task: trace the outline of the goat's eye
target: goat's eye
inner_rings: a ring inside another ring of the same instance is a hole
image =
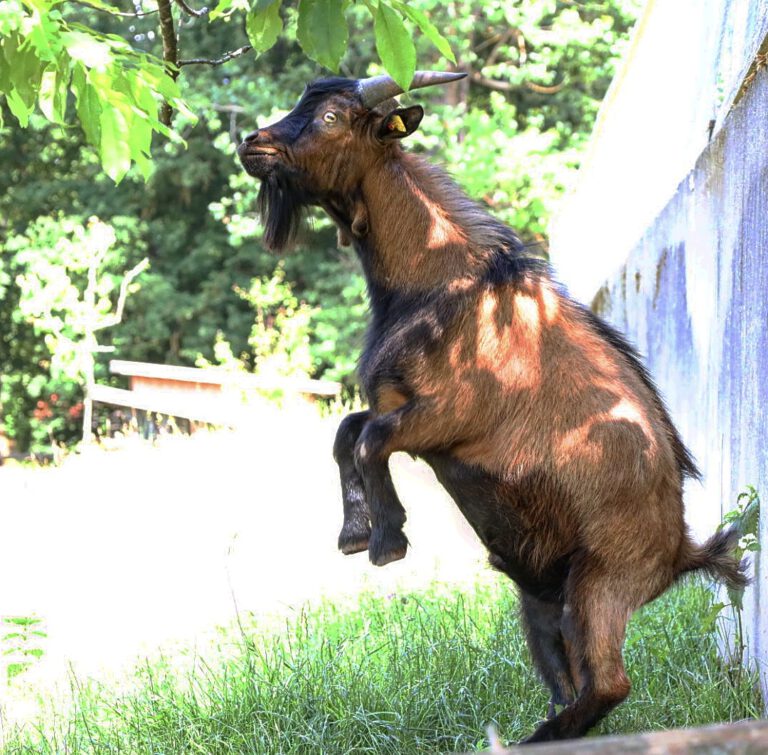
[[[329,111],[324,114],[323,119],[325,122],[331,124],[337,122],[337,116],[333,111]]]

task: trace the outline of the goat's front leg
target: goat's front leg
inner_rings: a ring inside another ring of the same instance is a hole
[[[364,483],[370,513],[371,533],[368,550],[371,562],[380,566],[402,558],[406,555],[408,541],[402,529],[406,519],[405,511],[394,488],[389,468],[389,458],[396,450],[417,453],[430,447],[433,438],[429,428],[435,428],[434,417],[430,417],[417,402],[412,401],[392,411],[371,418],[365,425],[355,447],[355,463]]]
[[[348,415],[341,423],[337,432],[333,450],[334,458],[339,466],[344,516],[342,528],[338,540],[338,548],[346,555],[357,553],[368,549],[371,530],[369,519],[369,511],[364,484],[355,464],[354,454],[355,446],[366,423],[370,418],[370,412],[364,411]]]
[[[403,396],[403,403],[397,408],[369,419],[365,424],[355,446],[354,456],[357,469],[363,481],[370,512],[371,534],[368,547],[370,560],[377,565],[383,565],[405,557],[408,541],[402,530],[407,516],[394,488],[388,464],[390,455],[397,451],[419,454],[450,446],[461,440],[463,429],[448,412],[440,411],[433,402],[416,398],[406,401]]]

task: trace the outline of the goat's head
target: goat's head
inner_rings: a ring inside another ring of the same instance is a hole
[[[371,165],[392,147],[392,142],[414,133],[424,115],[419,105],[401,109],[393,98],[404,91],[387,75],[360,80],[338,78],[322,79],[309,85],[295,108],[278,122],[250,133],[238,148],[238,153],[246,172],[262,181],[258,203],[265,227],[264,242],[271,249],[280,250],[290,243],[297,229],[303,208],[336,197],[348,196],[354,191]],[[451,82],[466,75],[461,73],[417,72],[410,89]]]

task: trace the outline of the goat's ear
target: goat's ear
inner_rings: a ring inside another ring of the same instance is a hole
[[[380,125],[378,133],[378,138],[383,141],[387,141],[393,139],[400,139],[410,135],[417,129],[424,115],[423,107],[416,105],[406,108],[398,108],[393,110],[384,117]]]

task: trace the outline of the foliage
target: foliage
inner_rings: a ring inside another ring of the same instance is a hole
[[[29,668],[44,655],[44,651],[40,646],[40,640],[48,637],[47,633],[42,628],[42,620],[38,618],[29,616],[19,616],[15,617],[3,617],[0,622],[0,659],[5,661],[6,682],[10,682]]]
[[[301,12],[317,12],[323,2],[219,2],[207,16],[191,16],[173,4],[182,60],[215,60],[222,50],[246,50],[249,42],[243,19],[250,11],[279,12],[283,28],[273,45],[260,53],[244,52],[220,65],[183,65],[177,81],[179,97],[200,117],[196,123],[177,112],[174,125],[185,142],[165,140],[154,148],[149,178],[130,168],[117,187],[101,169],[103,156],[83,131],[53,122],[38,109],[30,113],[27,130],[10,127],[16,116],[0,103],[6,126],[0,129],[0,249],[0,373],[0,401],[6,433],[25,449],[33,440],[34,411],[53,394],[77,404],[77,386],[50,375],[51,350],[27,320],[18,316],[21,293],[14,280],[31,264],[21,248],[8,250],[9,239],[30,236],[40,218],[72,218],[83,224],[94,214],[113,227],[117,235],[111,271],[130,269],[146,254],[152,269],[142,277],[142,286],[127,303],[125,321],[109,336],[119,358],[179,364],[216,361],[213,350],[228,342],[235,358],[252,352],[248,342],[254,323],[254,309],[237,291],[248,291],[254,279],[271,279],[277,260],[262,248],[255,199],[259,184],[242,172],[233,149],[241,131],[272,120],[291,107],[306,82],[327,72],[307,59],[298,30]],[[636,12],[636,0],[590,0],[577,4],[553,0],[439,3],[435,0],[387,1],[409,31],[420,68],[444,68],[445,38],[467,79],[450,87],[420,90],[416,97],[428,114],[409,146],[449,169],[471,195],[517,229],[524,241],[546,249],[546,224],[564,190],[570,185],[585,141]],[[308,325],[311,374],[352,384],[366,317],[365,287],[354,251],[336,248],[335,232],[328,220],[316,214],[293,252],[282,261],[286,287],[310,308]],[[97,43],[108,39],[111,69],[117,77],[123,41],[136,52],[134,66],[157,65],[164,55],[156,14],[126,18],[82,5],[32,1],[14,5],[32,18],[34,4],[60,14],[54,29],[88,27]],[[350,31],[339,71],[355,77],[379,73],[374,13],[386,13],[375,3],[340,3]],[[74,70],[87,64],[76,59],[72,64],[65,123],[76,117],[77,93],[72,91]],[[63,440],[75,425],[53,434]],[[56,247],[52,225],[48,242]],[[6,17],[11,5],[0,2]]]
[[[115,274],[102,275],[96,282],[94,302],[88,302],[83,292],[87,285],[88,272],[95,262],[98,267],[109,264],[108,256],[116,240],[115,229],[93,217],[85,226],[73,218],[55,219],[44,217],[29,227],[26,235],[11,238],[7,246],[8,252],[18,252],[16,259],[25,269],[16,279],[20,294],[18,314],[34,325],[37,332],[44,334],[51,356],[51,376],[80,380],[85,370],[84,362],[89,358],[83,338],[88,329],[112,324],[112,298],[117,281]]]
[[[505,583],[480,583],[463,593],[438,585],[426,592],[362,597],[353,610],[330,601],[303,610],[278,633],[256,617],[240,616],[239,627],[222,630],[216,648],[201,657],[198,648],[181,667],[173,667],[167,657],[141,665],[124,693],[96,682],[77,680],[71,714],[52,708],[47,718],[9,734],[9,746],[41,753],[90,751],[258,753],[349,752],[459,752],[484,748],[486,725],[493,724],[506,740],[518,740],[533,729],[547,707],[547,693],[535,677],[524,641],[515,596]],[[696,583],[669,593],[638,613],[628,627],[625,659],[634,687],[631,697],[599,726],[599,733],[626,733],[760,717],[762,708],[754,677],[746,676],[733,686],[719,663],[715,633],[702,629],[700,618],[712,602],[709,591]]]
[[[157,2],[159,32],[165,43],[162,60],[137,47],[130,38],[130,27],[121,35],[107,34],[77,20],[82,11],[71,11],[62,0],[1,0],[0,5],[0,90],[11,113],[22,127],[28,127],[30,115],[37,110],[51,123],[66,125],[77,119],[88,143],[97,149],[103,169],[114,181],[119,182],[134,163],[146,180],[153,169],[150,157],[153,135],[174,136],[169,126],[171,108],[178,108],[186,117],[195,119],[182,97],[176,80],[184,63],[178,55],[179,40],[169,0]],[[424,14],[411,12],[403,3],[378,0],[363,5],[375,19],[376,46],[386,69],[407,89],[415,72],[416,53],[409,24],[422,30],[447,58],[454,60],[448,43]],[[348,45],[347,0],[300,0],[289,10],[287,1],[285,11],[296,23],[295,35],[306,56],[336,72]],[[283,31],[282,0],[221,0],[213,10],[190,14],[195,17],[208,15],[212,21],[237,11],[245,13],[245,31],[255,53],[264,53],[275,45]],[[137,13],[124,14],[101,0],[88,0],[85,5],[114,17],[140,17]],[[69,94],[74,95],[74,104],[68,104]],[[158,111],[159,102],[166,109]]]
[[[103,34],[84,24],[65,19],[61,0],[3,0],[0,4],[0,93],[4,94],[8,108],[22,127],[28,127],[30,116],[37,108],[52,124],[68,123],[68,92],[74,95],[76,115],[88,142],[97,149],[104,169],[116,181],[122,180],[133,161],[146,178],[151,170],[150,152],[152,137],[156,131],[170,137],[171,131],[158,119],[157,96],[190,114],[180,97],[178,86],[161,60],[136,49],[125,39],[115,35]]]
[[[471,196],[478,198],[502,220],[523,233],[528,241],[544,242],[547,223],[573,176],[579,160],[579,148],[564,141],[554,129],[543,131],[531,125],[520,131],[516,121],[516,109],[498,92],[492,92],[484,108],[472,107],[461,120],[451,116],[444,105],[427,116],[423,125],[422,144],[433,146],[441,145],[441,151],[453,174]]]
[[[215,361],[221,366],[245,372],[253,372],[276,383],[287,377],[308,377],[312,368],[312,360],[309,347],[309,324],[312,314],[311,308],[304,302],[299,302],[292,292],[290,285],[285,283],[285,273],[282,266],[278,266],[271,277],[254,278],[248,290],[236,288],[236,293],[254,309],[255,317],[248,340],[249,350],[235,357],[231,346],[220,331],[217,335],[214,350]],[[198,366],[211,366],[201,354],[197,361]]]
[[[759,534],[760,500],[757,490],[752,486],[747,486],[747,489],[738,495],[736,507],[724,515],[720,529],[727,525],[735,527],[740,539],[734,555],[740,561],[747,553],[756,553],[760,551]],[[732,604],[740,611],[743,607],[743,597],[744,589],[728,588],[728,595]]]
[[[749,553],[757,553],[761,550],[759,537],[760,500],[758,492],[753,486],[747,486],[747,489],[738,495],[735,508],[725,514],[718,530],[722,530],[726,526],[735,528],[739,536],[738,544],[734,551],[734,557],[740,561]],[[747,647],[743,621],[743,600],[745,588],[725,586],[729,603],[718,602],[713,605],[706,620],[715,626],[717,618],[723,619],[734,627],[729,633],[726,626],[726,634],[730,635],[732,641],[726,644],[733,647],[730,660],[733,675],[739,679],[743,673],[745,654]]]
[[[27,227],[26,234],[10,237],[3,254],[11,255],[15,266],[22,270],[15,278],[19,297],[14,316],[32,326],[36,334],[43,337],[48,353],[45,365],[48,381],[41,375],[27,384],[27,390],[37,399],[30,430],[38,444],[50,439],[67,439],[70,424],[79,419],[83,406],[81,392],[72,389],[87,382],[94,369],[93,362],[95,352],[112,350],[108,347],[99,349],[94,332],[120,322],[122,306],[130,280],[115,275],[116,261],[122,259],[121,251],[113,249],[117,238],[114,228],[92,217],[85,226],[77,217],[41,217]],[[133,269],[131,278],[146,268],[146,258]],[[120,287],[117,314],[113,313],[113,294]],[[64,392],[69,401],[62,400]]]

